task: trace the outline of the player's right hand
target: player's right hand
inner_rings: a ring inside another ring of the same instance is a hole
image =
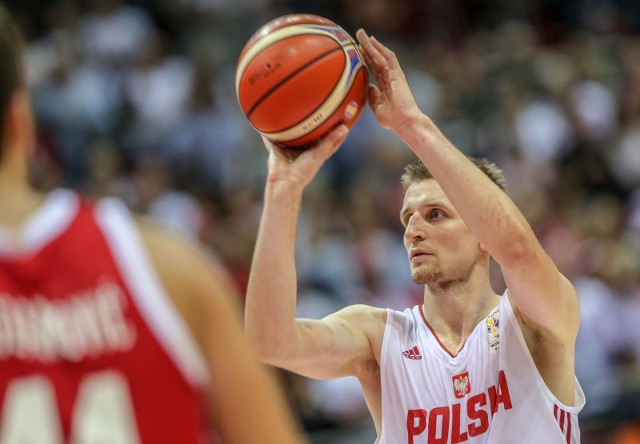
[[[289,182],[305,187],[311,182],[321,167],[340,147],[348,134],[348,126],[340,124],[312,146],[306,149],[293,149],[280,146],[262,136],[263,142],[269,153],[268,164],[268,182]]]

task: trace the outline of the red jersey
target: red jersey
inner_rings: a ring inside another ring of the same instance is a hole
[[[208,380],[206,367],[189,331],[169,300],[146,253],[132,216],[121,202],[108,198],[91,205],[70,191],[56,190],[49,195],[44,204],[17,233],[0,226],[0,444],[67,443],[90,444],[178,443],[183,444],[208,442],[203,415],[204,387]]]

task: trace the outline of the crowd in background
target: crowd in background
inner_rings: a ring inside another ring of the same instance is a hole
[[[334,20],[352,34],[360,27],[395,49],[421,106],[462,152],[490,158],[506,171],[508,192],[529,220],[547,250],[579,290],[582,320],[577,345],[576,372],[588,399],[581,415],[584,443],[640,443],[640,2],[629,0],[530,0],[522,2],[466,0],[163,0],[147,1],[101,0],[6,1],[27,35],[28,74],[39,131],[32,178],[43,190],[68,185],[91,197],[119,195],[135,210],[155,217],[211,245],[228,265],[241,291],[246,285],[261,206],[267,152],[239,108],[235,93],[235,62],[246,40],[264,23],[286,13],[315,13]],[[352,302],[399,308],[421,302],[423,288],[411,282],[398,214],[403,194],[398,179],[413,155],[393,134],[379,127],[368,109],[308,191],[299,227],[299,315],[318,318]],[[373,442],[375,434],[356,380],[312,381],[283,372],[283,385],[316,443]],[[502,293],[504,285],[496,265],[494,289]]]

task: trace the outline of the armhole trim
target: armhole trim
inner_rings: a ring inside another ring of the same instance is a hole
[[[523,351],[532,369],[535,373],[535,377],[539,385],[543,390],[547,397],[551,400],[554,405],[567,412],[577,415],[582,409],[585,403],[585,395],[574,373],[575,388],[574,391],[575,401],[573,406],[568,406],[557,399],[557,397],[553,394],[544,381],[532,357],[521,330],[514,311],[509,299],[508,290],[502,295],[501,309],[505,314],[511,327],[515,332],[516,337],[520,347]],[[501,328],[502,332],[506,329]]]
[[[195,340],[185,322],[177,313],[158,276],[146,251],[133,216],[122,202],[109,198],[105,198],[97,203],[95,209],[96,219],[106,238],[124,280],[137,307],[152,332],[187,380],[194,386],[203,386],[208,383],[209,377],[205,359],[197,347]]]

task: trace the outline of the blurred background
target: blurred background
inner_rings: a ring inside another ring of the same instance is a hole
[[[43,189],[69,185],[90,197],[118,195],[134,210],[145,213],[207,243],[218,252],[232,272],[239,290],[244,293],[259,219],[267,154],[240,110],[235,95],[235,61],[245,42],[264,23],[284,13],[315,13],[334,20],[352,34],[361,26],[396,51],[420,105],[464,153],[489,157],[506,171],[509,194],[524,212],[546,249],[579,290],[582,320],[577,346],[576,371],[589,401],[581,414],[583,443],[640,444],[640,3],[636,0],[182,0],[131,1],[121,0],[2,0],[18,19],[28,39],[28,72],[39,132],[32,179]],[[378,127],[368,109],[335,157],[331,159],[306,193],[299,235],[299,315],[319,318],[347,304],[363,303],[400,309],[421,302],[422,289],[411,282],[398,217],[402,194],[398,178],[413,155],[391,133]],[[281,371],[283,386],[314,443],[372,443],[376,436],[356,379],[313,381]],[[493,278],[495,290],[502,293],[504,285],[496,266]]]

